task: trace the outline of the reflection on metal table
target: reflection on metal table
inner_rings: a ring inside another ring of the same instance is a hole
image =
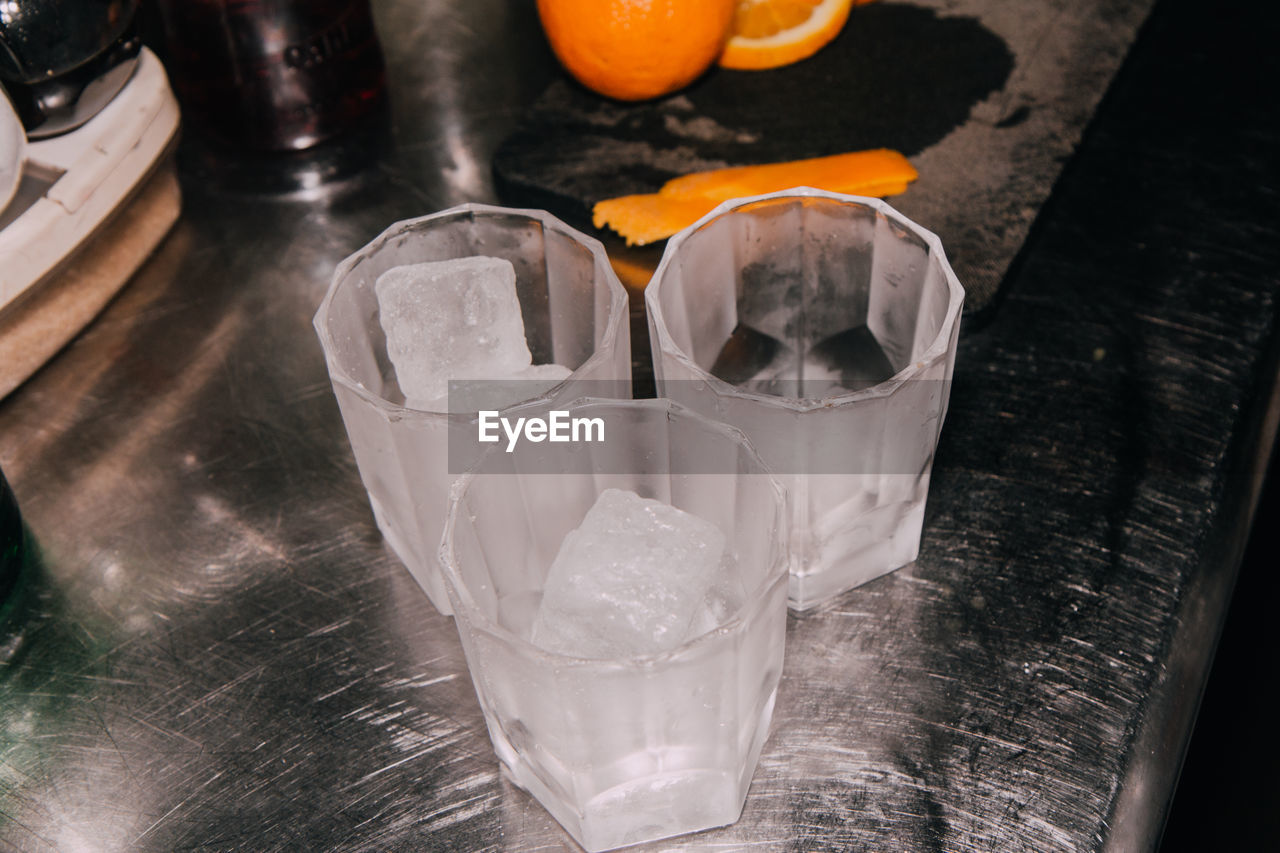
[[[501,201],[490,175],[491,156],[558,71],[537,32],[533,3],[375,2],[391,80],[390,127],[282,165],[220,163],[191,135],[179,153],[185,213],[157,252],[91,327],[0,405],[0,458],[40,559],[29,567],[26,607],[4,625],[0,682],[0,845],[24,850],[573,849],[549,815],[499,773],[451,619],[438,615],[377,534],[310,323],[335,263],[393,222],[466,201]],[[1235,82],[1269,59],[1273,33],[1241,2],[1205,21],[1186,0],[1161,0],[983,319],[965,327],[918,562],[788,623],[786,664],[772,730],[739,823],[652,846],[656,849],[1142,850],[1155,846],[1237,565],[1276,416],[1278,251],[1274,213],[1276,119]],[[643,381],[648,342],[632,292],[634,351]],[[976,276],[990,259],[967,259]]]

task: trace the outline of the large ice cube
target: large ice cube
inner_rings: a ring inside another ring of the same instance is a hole
[[[719,582],[725,538],[715,524],[655,500],[645,499],[629,491],[610,489],[603,491],[578,528],[566,536],[548,574],[541,606],[533,627],[531,642],[550,651],[590,658],[609,658],[658,653],[674,648],[704,629],[709,595]]]
[[[508,260],[477,256],[399,266],[386,270],[375,282],[380,322],[387,340],[387,351],[408,404],[435,400],[446,395],[449,379],[486,379],[507,377],[530,366],[532,360],[525,337],[523,320],[516,292],[514,267]]]
[[[715,629],[730,620],[746,601],[746,591],[734,559],[727,551],[720,562],[714,579],[703,601],[695,611],[686,639],[690,639]]]
[[[555,384],[567,378],[573,372],[568,367],[555,363],[532,365],[515,374],[510,378],[528,382],[545,382]],[[546,387],[552,387],[549,383]]]

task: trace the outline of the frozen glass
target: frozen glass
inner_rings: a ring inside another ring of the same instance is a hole
[[[449,452],[450,427],[464,430],[476,412],[454,410],[452,414],[408,407],[387,351],[374,284],[382,273],[401,265],[482,256],[502,258],[513,264],[526,337],[535,365],[559,364],[573,369],[568,378],[531,374],[525,384],[530,396],[548,408],[585,392],[630,397],[630,341],[626,294],[611,268],[600,244],[542,212],[470,204],[395,224],[339,265],[314,320],[333,387],[376,522],[390,545],[442,614],[451,609],[440,575],[437,553],[452,476]],[[495,390],[490,384],[471,389],[471,399],[485,399]]]
[[[802,188],[727,202],[671,239],[645,294],[658,393],[741,429],[790,492],[792,569],[789,601],[801,611],[913,561],[918,553],[931,466],[948,401],[964,292],[946,260],[939,239],[880,201]]]
[[[739,816],[768,729],[783,660],[788,569],[785,494],[738,431],[661,400],[625,401],[579,400],[567,408],[572,417],[601,417],[606,440],[588,446],[522,443],[511,453],[492,451],[454,485],[441,554],[458,630],[495,751],[517,784],[529,791],[590,852],[733,823]],[[667,504],[718,528],[731,577],[719,583],[709,600],[734,603],[709,610],[701,632],[672,649],[649,655],[594,660],[547,651],[531,642],[548,576],[567,533],[578,528],[601,494],[616,487]]]

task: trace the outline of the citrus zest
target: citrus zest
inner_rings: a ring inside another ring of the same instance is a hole
[[[688,226],[726,200],[805,186],[836,192],[881,197],[898,194],[905,191],[909,183],[918,177],[918,172],[901,153],[886,149],[874,149],[780,163],[735,167],[694,173],[669,180],[657,193],[629,195],[603,200],[593,207],[593,223],[598,228],[609,227],[624,237],[628,245],[642,245],[665,238]]]
[[[622,196],[598,202],[593,209],[593,223],[598,229],[608,226],[625,238],[627,245],[641,246],[666,238],[699,219],[721,202],[704,198],[680,199],[653,193]]]

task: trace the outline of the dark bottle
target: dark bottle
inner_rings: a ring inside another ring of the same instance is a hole
[[[87,121],[111,100],[132,74],[142,44],[135,25],[139,0],[0,0],[0,78],[30,138],[42,138],[71,130]]]
[[[166,65],[189,124],[215,139],[241,147],[274,150],[302,150],[358,124],[380,104],[385,86],[384,62],[367,0],[158,0],[158,10],[163,33]]]
[[[8,604],[14,597],[24,563],[24,530],[16,501],[5,479],[2,471],[0,471],[0,622],[9,610]]]

